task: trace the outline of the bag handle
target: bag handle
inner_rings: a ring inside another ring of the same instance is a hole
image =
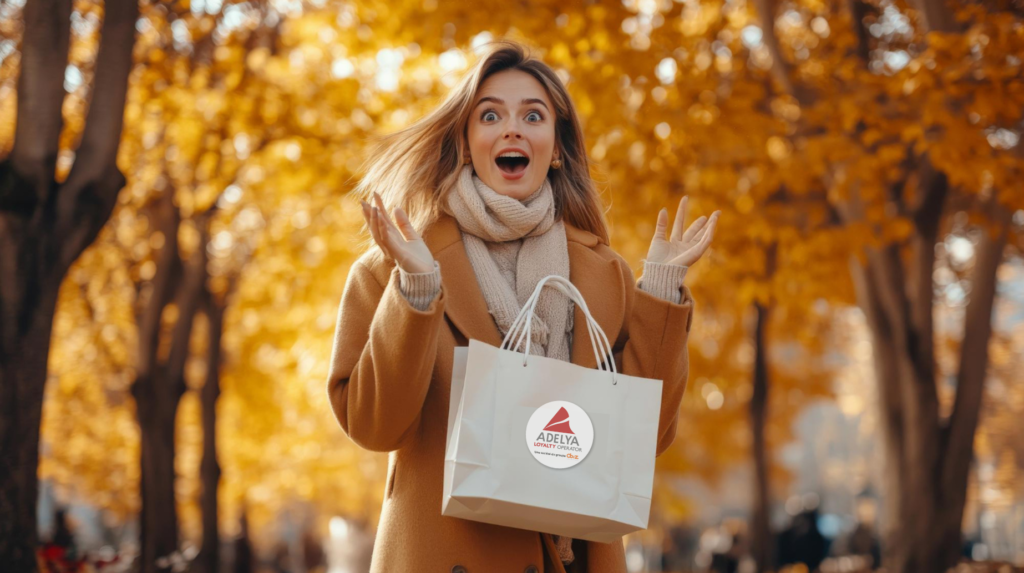
[[[539,300],[540,291],[536,291],[528,300],[532,312],[528,313],[523,312],[519,318],[518,325],[514,324],[518,330],[518,335],[513,342],[512,347],[518,348],[526,338],[526,351],[525,356],[529,357],[529,350],[532,345],[532,318],[535,314],[536,305]],[[603,355],[600,351],[606,349],[602,340],[594,331],[594,327],[598,324],[589,316],[586,324],[590,337],[592,348],[596,358],[595,362],[603,364],[599,357]],[[549,285],[567,295],[582,307],[586,317],[589,312],[584,299],[580,296],[555,279],[548,279],[552,281]],[[525,329],[521,328],[525,321]],[[524,366],[527,362],[524,357]]]
[[[570,282],[557,275],[552,275],[542,278],[531,295],[524,304],[523,308],[515,319],[506,336],[506,340],[512,340],[513,344],[502,343],[505,349],[519,348],[525,336],[527,345],[525,356],[529,356],[529,349],[532,343],[532,338],[528,335],[532,330],[532,319],[544,283],[551,281],[550,285],[568,296],[584,309],[584,313],[587,318],[587,326],[591,336],[592,349],[595,353],[595,357],[599,357],[599,347],[594,344],[602,344],[601,339],[594,335],[593,328],[597,323],[592,318],[581,295]],[[513,335],[518,333],[518,335],[513,339]],[[525,321],[526,328],[522,329]],[[601,363],[600,358],[596,362]]]
[[[557,275],[550,275],[541,279],[510,328],[502,347],[508,349],[512,347],[517,348],[521,345],[525,335],[527,345],[524,360],[526,366],[532,340],[529,335],[532,330],[532,320],[537,302],[543,287],[547,283],[568,296],[581,307],[587,320],[587,325],[593,350],[595,354],[595,362],[599,365],[599,369],[607,371],[608,367],[600,368],[606,364],[601,358],[601,349],[608,357],[613,374],[617,373],[610,344],[605,334],[590,312],[581,294],[569,280]],[[514,339],[512,346],[507,344]],[[613,384],[617,382],[613,375]]]
[[[606,335],[592,315],[582,295],[569,279],[559,275],[548,275],[540,280],[512,324],[501,345],[502,349],[518,348],[526,338],[526,350],[524,358],[524,367],[527,363],[531,344],[532,318],[541,293],[544,286],[550,286],[565,294],[581,308],[585,317],[594,356],[599,370],[611,371],[613,375],[613,385],[617,383],[617,371],[611,345]],[[601,357],[608,356],[607,364]]]

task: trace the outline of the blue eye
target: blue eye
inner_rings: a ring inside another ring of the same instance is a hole
[[[492,114],[496,115],[496,113],[493,109],[489,109],[484,111],[481,117],[481,121],[489,121],[488,116]],[[538,118],[534,121],[543,121],[543,116],[537,111],[533,110],[528,113],[527,118],[534,114]]]

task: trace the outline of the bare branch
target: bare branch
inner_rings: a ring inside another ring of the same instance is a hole
[[[62,187],[57,207],[57,233],[69,233],[68,241],[58,234],[58,244],[62,245],[61,261],[67,268],[93,240],[108,219],[125,181],[116,164],[117,154],[121,138],[124,112],[138,16],[138,1],[124,0],[105,3],[105,12],[97,58],[96,71],[92,95],[82,137],[72,169]]]
[[[964,335],[960,351],[960,363],[957,375],[957,386],[953,410],[945,429],[944,444],[944,461],[942,477],[945,486],[960,480],[966,480],[966,471],[956,471],[967,466],[972,455],[975,431],[979,420],[988,360],[988,348],[992,330],[992,315],[997,285],[997,271],[1003,257],[1003,252],[1007,239],[1011,216],[1010,210],[993,203],[989,205],[997,225],[995,237],[986,231],[978,245],[970,298],[965,313]]]
[[[846,0],[847,8],[851,16],[851,22],[858,40],[856,50],[856,54],[866,68],[870,58],[870,37],[864,22],[865,17],[873,11],[872,7],[862,0]]]
[[[201,310],[204,289],[207,277],[207,246],[209,239],[208,222],[204,219],[201,223],[201,236],[195,253],[191,256],[184,281],[176,299],[179,312],[171,337],[171,346],[167,363],[168,380],[175,385],[184,384],[184,372],[187,359],[190,354],[189,344],[196,314]],[[182,385],[180,392],[185,391]]]
[[[919,378],[930,385],[935,379],[935,370],[933,319],[934,288],[933,281],[935,245],[949,187],[946,175],[933,167],[926,156],[922,161],[917,180],[919,203],[911,209],[915,225],[915,233],[911,241],[913,265],[907,286],[909,290],[911,349],[914,357],[913,361],[919,370]]]
[[[156,353],[158,348],[162,313],[174,289],[175,276],[181,266],[178,248],[178,227],[180,223],[180,214],[173,203],[173,189],[165,189],[160,199],[156,216],[159,223],[164,242],[156,262],[156,273],[152,282],[153,286],[148,300],[141,314],[138,332],[138,370],[141,379],[150,376],[158,365]]]
[[[782,88],[784,92],[794,97],[802,107],[812,104],[813,96],[805,89],[792,81],[792,66],[783,58],[778,37],[775,30],[775,21],[777,9],[777,0],[755,0],[755,5],[762,24],[762,32],[764,41],[772,58],[771,73],[774,79]]]
[[[67,65],[72,5],[71,0],[59,0],[52,2],[29,2],[24,9],[25,32],[22,43],[21,68],[17,90],[18,105],[14,146],[9,157],[9,168],[18,172],[16,179],[26,182],[33,193],[19,196],[26,188],[16,184],[0,186],[0,210],[13,211],[28,217],[39,212],[34,206],[46,203],[55,189],[55,170],[59,147],[59,136],[63,126],[62,107],[65,95],[64,80]]]
[[[902,460],[904,452],[903,440],[905,423],[903,411],[898,372],[896,368],[897,360],[892,330],[888,327],[886,314],[881,303],[881,297],[877,291],[874,267],[851,257],[850,271],[858,298],[858,305],[863,310],[868,326],[872,333],[873,351],[873,359],[878,383],[881,420],[884,429],[883,436],[888,460]],[[888,472],[895,480],[889,484],[895,493],[902,490],[897,482],[904,477],[897,464],[889,465]],[[891,504],[898,509],[899,504]]]

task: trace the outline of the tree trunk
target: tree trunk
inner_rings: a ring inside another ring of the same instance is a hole
[[[223,325],[224,308],[216,301],[212,293],[204,289],[205,311],[208,318],[209,330],[209,345],[207,363],[207,374],[202,393],[203,456],[200,469],[202,485],[201,505],[203,530],[202,546],[197,561],[197,570],[206,573],[215,573],[219,570],[220,553],[218,517],[218,490],[221,474],[221,470],[218,462],[216,444],[216,406],[220,391],[219,375],[220,359],[220,347]]]
[[[941,419],[937,392],[932,323],[934,252],[948,184],[945,176],[933,170],[926,162],[920,173],[922,203],[914,211],[915,228],[909,257],[902,257],[898,244],[869,251],[865,259],[851,265],[860,305],[865,313],[872,337],[886,460],[886,536],[885,561],[888,570],[896,573],[941,572],[957,564],[961,542],[961,524],[974,438],[981,407],[997,275],[1009,222],[1008,212],[996,206],[988,206],[999,230],[994,238],[986,233],[977,246],[969,300],[966,311],[953,413],[948,419]]]
[[[914,223],[910,257],[904,257],[899,244],[868,249],[865,257],[852,260],[851,269],[859,303],[866,317],[871,332],[886,460],[885,499],[886,534],[885,569],[894,573],[942,572],[956,563],[960,545],[960,521],[966,496],[967,476],[984,387],[996,280],[1010,218],[1009,212],[989,199],[985,207],[998,228],[996,237],[984,236],[978,247],[966,317],[953,413],[948,420],[941,419],[937,392],[932,320],[934,253],[948,188],[947,177],[934,169],[926,155],[915,158],[907,171],[917,173],[919,192],[904,198],[902,184],[889,193],[889,203],[910,215]],[[961,33],[964,29],[945,0],[911,0],[910,4],[920,13],[919,32]],[[772,76],[778,85],[805,108],[818,103],[812,92],[793,80],[792,66],[783,58],[773,57]],[[863,18],[870,7],[859,0],[847,0],[862,66],[868,67],[871,47]],[[771,55],[782,54],[774,28],[779,0],[758,0],[755,4]],[[851,197],[834,205],[844,222],[864,223],[862,206]]]
[[[206,223],[214,211],[207,211],[196,219],[203,233],[199,248],[193,253],[187,266],[182,264],[178,247],[178,233],[181,222],[180,213],[174,203],[174,193],[169,191],[162,195],[153,215],[158,230],[166,239],[157,258],[157,270],[152,282],[151,294],[141,307],[139,322],[139,374],[132,388],[142,437],[141,474],[142,503],[140,537],[141,571],[147,573],[169,570],[171,563],[163,560],[178,549],[178,526],[175,495],[175,434],[177,407],[187,387],[184,379],[185,365],[190,351],[189,344],[196,314],[200,309],[207,277]],[[162,316],[172,300],[179,313],[170,333],[166,360],[161,356]]]
[[[754,340],[755,348],[755,357],[753,377],[753,390],[750,406],[752,441],[755,474],[754,489],[754,505],[752,519],[752,554],[759,572],[770,571],[773,565],[773,538],[770,525],[769,469],[765,435],[769,389],[769,379],[765,333],[770,314],[770,308],[756,302],[756,323]]]
[[[140,460],[141,480],[140,553],[143,573],[169,570],[169,557],[178,547],[178,524],[175,493],[175,419],[180,399],[185,389],[184,381],[168,379],[169,373],[162,369],[151,379],[137,379],[133,386],[141,435],[141,456]]]
[[[13,293],[5,288],[1,293],[4,312],[0,381],[0,447],[0,557],[6,572],[34,571],[36,566],[35,548],[37,544],[36,509],[38,494],[37,468],[38,464],[40,423],[52,324],[56,302],[56,289],[52,282],[48,285],[35,281],[24,281],[27,289],[37,289],[34,304],[28,305],[26,300],[8,299]],[[16,309],[14,317],[7,313]],[[23,319],[24,327],[18,328]]]
[[[35,1],[25,4],[20,76],[18,80],[15,140],[10,155],[0,162],[0,560],[4,571],[29,572],[36,571],[38,467],[40,426],[53,321],[59,288],[70,266],[94,240],[109,218],[126,180],[116,166],[138,9],[137,2],[108,2],[105,8],[91,102],[73,168],[61,184],[55,180],[65,92],[63,85],[69,46],[71,0],[47,3]]]

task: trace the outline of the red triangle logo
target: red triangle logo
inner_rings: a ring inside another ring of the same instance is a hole
[[[558,411],[548,424],[543,429],[543,431],[550,431],[569,434],[574,434],[569,425],[569,414],[563,406]]]

